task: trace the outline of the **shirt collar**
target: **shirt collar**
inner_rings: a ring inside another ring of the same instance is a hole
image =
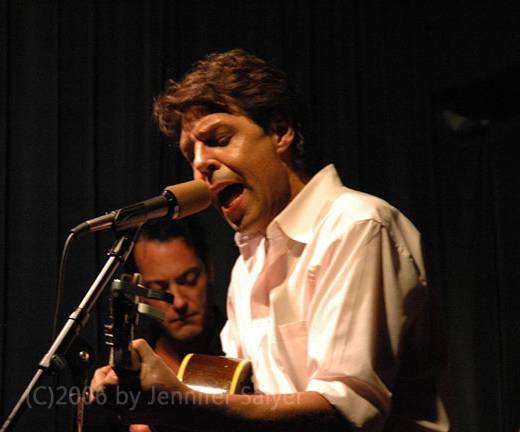
[[[343,185],[335,168],[332,164],[327,166],[314,175],[311,179],[282,212],[277,215],[267,228],[267,237],[270,238],[276,237],[281,232],[291,239],[301,243],[309,243],[312,237],[314,229],[334,199],[341,193]],[[254,247],[251,243],[254,237],[236,233],[235,240],[242,253],[246,252],[250,245]]]
[[[331,203],[341,192],[342,184],[334,165],[328,165],[311,178],[311,179],[300,192],[278,216],[273,221],[267,230],[269,236],[271,226],[276,225],[290,238],[301,243],[309,243],[313,235],[314,230],[323,215],[328,209]]]

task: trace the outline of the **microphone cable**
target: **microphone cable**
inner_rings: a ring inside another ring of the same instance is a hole
[[[70,232],[64,244],[60,261],[57,283],[56,292],[56,298],[55,309],[53,318],[52,331],[52,339],[54,340],[56,337],[60,308],[61,310],[61,304],[63,300],[64,292],[65,270],[71,243],[75,236],[75,232]]]

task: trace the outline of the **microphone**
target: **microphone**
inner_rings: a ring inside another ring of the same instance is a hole
[[[80,235],[89,232],[101,231],[111,229],[117,231],[121,231],[136,227],[154,219],[166,217],[173,219],[178,219],[206,209],[210,203],[210,191],[208,186],[203,180],[195,180],[166,187],[161,195],[109,212],[104,215],[88,220],[71,229],[71,232],[76,235]]]

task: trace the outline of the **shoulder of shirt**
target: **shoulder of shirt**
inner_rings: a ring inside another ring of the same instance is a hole
[[[402,215],[397,209],[382,199],[372,195],[342,186],[341,190],[329,204],[323,208],[320,217],[320,222],[327,219],[340,219],[346,223],[351,224],[371,220],[377,222],[386,227],[390,227],[395,219]]]
[[[402,255],[413,259],[422,282],[426,280],[422,254],[421,237],[420,233],[410,220],[396,208],[381,198],[341,186],[342,190],[328,206],[326,211],[321,215],[320,222],[316,225],[313,235],[313,240],[330,244],[346,236],[353,228],[362,224],[376,224],[385,229],[388,233],[396,250]]]
[[[352,227],[364,223],[374,223],[384,227],[399,246],[412,243],[420,242],[420,233],[410,220],[396,208],[381,198],[342,186],[341,191],[330,203],[323,208],[319,220],[315,227],[313,237],[319,236],[326,232],[335,237],[344,236]]]

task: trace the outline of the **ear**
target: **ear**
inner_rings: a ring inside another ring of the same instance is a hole
[[[276,134],[277,138],[276,145],[275,143],[276,148],[276,152],[280,155],[286,154],[290,149],[290,147],[294,141],[295,135],[294,129],[290,126],[286,126],[283,130],[278,130]]]

